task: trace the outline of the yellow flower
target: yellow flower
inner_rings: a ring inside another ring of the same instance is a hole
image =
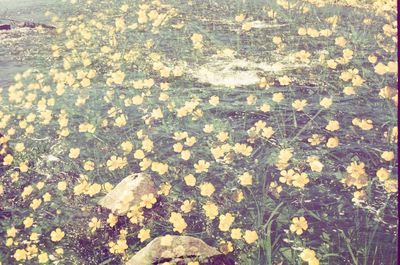
[[[121,143],[121,148],[126,154],[131,152],[133,149],[133,145],[131,141],[125,141]]]
[[[17,249],[14,254],[13,256],[16,261],[26,260],[27,256],[28,256],[28,252],[24,249]]]
[[[214,129],[214,126],[211,124],[206,124],[203,129],[203,132],[207,133],[211,133]]]
[[[183,150],[181,153],[181,158],[186,161],[189,160],[189,159],[191,155],[190,151],[188,150]]]
[[[173,231],[178,231],[176,232],[182,233],[185,228],[186,230],[187,225],[185,221],[180,213],[172,212],[170,218],[169,217],[169,222],[173,224],[173,227],[174,225]]]
[[[281,161],[286,162],[290,160],[293,156],[292,150],[288,148],[287,148],[280,150],[278,157],[278,160]]]
[[[229,134],[226,132],[221,132],[219,133],[218,133],[217,137],[218,141],[223,142],[224,142],[229,138]]]
[[[326,62],[328,67],[332,69],[336,69],[338,64],[337,63],[335,60],[329,59],[331,60],[327,60]]]
[[[114,227],[118,221],[118,216],[114,215],[115,214],[110,213],[108,217],[106,222],[108,223],[110,227]]]
[[[387,73],[389,70],[389,68],[385,65],[383,63],[379,62],[374,68],[376,74],[377,73],[379,75],[383,75]]]
[[[57,186],[58,190],[63,191],[65,191],[67,187],[67,183],[64,181],[60,181],[62,182],[58,182]]]
[[[315,172],[321,172],[324,166],[318,159],[312,159],[309,163],[311,170]]]
[[[182,143],[179,143],[179,142],[175,144],[174,143],[173,148],[174,152],[178,153],[182,152],[183,148],[183,147]]]
[[[202,42],[203,40],[203,36],[200,34],[194,33],[191,38],[193,44],[193,48],[196,49],[201,49],[203,46]]]
[[[80,149],[78,148],[71,148],[69,152],[69,158],[74,159],[75,159],[79,156],[80,152]]]
[[[41,205],[42,201],[41,199],[34,199],[30,205],[30,207],[34,210],[35,210]]]
[[[357,94],[356,93],[353,87],[348,86],[343,89],[343,93],[348,96],[353,95]]]
[[[125,21],[123,17],[118,17],[120,18],[116,18],[115,21],[115,25],[116,31],[121,31],[125,30],[126,26]]]
[[[250,22],[246,22],[242,24],[242,30],[245,31],[249,31],[253,28],[253,24]]]
[[[211,163],[204,161],[206,160],[199,160],[194,166],[196,174],[197,173],[208,172],[208,171],[210,164]]]
[[[211,96],[209,100],[209,103],[214,106],[217,106],[219,103],[219,97],[217,96]]]
[[[398,180],[396,179],[389,179],[384,182],[384,187],[387,192],[392,193],[396,193],[398,190]]]
[[[29,217],[26,217],[24,221],[23,220],[23,225],[24,223],[25,228],[28,228],[32,226],[33,224],[33,218]]]
[[[313,134],[309,139],[308,137],[308,141],[312,146],[319,145],[321,142],[322,138],[321,136],[317,134]]]
[[[73,40],[68,40],[65,44],[66,48],[69,49],[73,49],[75,46],[75,44]]]
[[[233,246],[232,242],[228,241],[222,240],[219,245],[219,249],[222,253],[226,255],[227,254],[231,252],[233,252],[234,249]]]
[[[128,164],[127,159],[126,157],[118,157],[114,155],[110,157],[110,158],[107,162],[107,166],[110,171],[113,171],[117,169],[121,169],[125,167]]]
[[[305,100],[297,100],[299,99],[295,100],[292,104],[292,107],[297,111],[302,111],[307,104],[307,101]]]
[[[182,212],[187,213],[191,212],[192,209],[195,202],[196,201],[190,200],[185,200],[181,206],[180,208]]]
[[[7,237],[12,237],[13,239],[16,235],[17,231],[15,228],[16,227],[10,227],[12,228],[7,229]]]
[[[140,239],[140,242],[142,242],[150,238],[150,229],[141,229],[138,234],[138,238]]]
[[[146,209],[151,209],[156,202],[157,200],[154,195],[155,194],[150,193],[142,196],[141,199],[140,206],[143,207],[148,208]]]
[[[323,98],[320,102],[320,105],[327,109],[332,105],[332,99],[330,98],[325,98],[327,97]]]
[[[3,165],[7,166],[12,164],[12,163],[14,159],[12,155],[11,154],[7,154],[3,159]]]
[[[218,216],[218,206],[214,203],[212,202],[208,202],[202,207],[205,212],[206,217],[207,217],[211,220],[215,219],[216,216]]]
[[[121,72],[123,71],[120,71],[120,70],[116,72],[111,74],[111,78],[110,81],[115,83],[116,84],[121,85],[123,82],[125,78],[125,73]]]
[[[257,241],[258,240],[258,236],[256,231],[246,230],[243,237],[244,239],[247,244],[251,244]]]
[[[24,199],[29,196],[32,192],[33,191],[33,187],[30,185],[28,186],[26,186],[21,194],[22,198]]]
[[[91,83],[90,79],[86,78],[85,78],[83,79],[82,79],[80,83],[84,88],[90,86],[91,84]]]
[[[111,253],[114,253],[123,254],[128,247],[126,240],[127,239],[120,239],[115,242],[111,242],[108,244],[110,249],[109,249]]]
[[[341,47],[345,47],[346,43],[347,43],[346,39],[342,36],[338,37],[335,39],[335,45],[337,45]]]
[[[134,154],[134,158],[139,160],[144,158],[145,156],[145,154],[143,150],[139,149],[137,150],[136,150]]]
[[[91,229],[91,232],[94,233],[97,229],[101,227],[101,223],[100,220],[97,219],[99,218],[93,217],[89,223],[90,224],[88,224]]]
[[[271,109],[270,105],[266,103],[264,103],[260,108],[261,111],[264,112],[269,112]]]
[[[307,32],[306,28],[300,27],[298,30],[298,35],[303,36],[304,36],[308,33]]]
[[[284,76],[279,78],[278,80],[281,86],[286,86],[290,84],[291,83],[291,79],[287,76],[286,75]]]
[[[219,227],[220,231],[224,231],[225,232],[229,230],[231,226],[235,219],[235,217],[231,215],[233,214],[228,213],[224,215],[221,215],[219,218]]]
[[[39,234],[34,232],[32,232],[29,238],[31,241],[35,241],[39,239]]]
[[[17,143],[15,146],[15,151],[17,152],[21,152],[25,150],[25,148],[24,143]]]
[[[203,36],[201,34],[195,33],[194,33],[191,38],[191,39],[193,43],[198,42],[202,42],[203,40]]]
[[[377,61],[377,57],[374,55],[369,55],[368,58],[368,60],[371,64],[375,64]]]
[[[84,169],[88,171],[93,171],[94,169],[94,162],[90,161],[86,161],[84,164]]]
[[[215,192],[215,188],[213,184],[209,182],[205,182],[200,185],[200,193],[202,196],[211,197],[211,195]]]
[[[28,252],[28,256],[30,256],[38,253],[39,249],[38,248],[35,244],[31,244],[33,245],[30,245],[26,247],[26,251]]]
[[[231,230],[231,238],[234,239],[241,239],[242,235],[241,229],[239,228],[235,228]]]
[[[281,102],[284,98],[284,94],[281,92],[277,92],[279,93],[274,93],[272,99],[273,101],[277,103]]]
[[[115,120],[115,121],[114,125],[118,127],[122,127],[126,125],[127,123],[127,119],[125,115],[122,115],[118,116]]]
[[[12,238],[8,238],[5,243],[6,246],[8,247],[14,244],[14,240]]]
[[[235,21],[239,23],[243,22],[246,16],[244,15],[246,14],[242,14],[235,16]]]
[[[385,151],[381,154],[381,158],[388,162],[394,159],[394,152],[390,151]]]
[[[40,264],[44,264],[48,262],[49,261],[48,254],[44,252],[42,252],[42,253],[38,255],[38,261]]]
[[[240,184],[244,186],[248,186],[252,185],[253,181],[252,180],[252,175],[248,172],[243,173],[240,177],[239,175],[239,178]]]
[[[28,172],[29,168],[27,164],[23,162],[21,162],[19,166],[19,168],[20,172],[24,172],[22,173]]]
[[[297,235],[301,235],[302,233],[308,229],[308,224],[307,220],[303,217],[295,217],[292,219],[292,223],[290,226],[290,230],[292,233],[296,233]]]
[[[147,138],[143,140],[142,143],[142,149],[146,151],[147,152],[148,152],[152,151],[154,146],[153,141],[152,141],[148,138]]]
[[[94,183],[88,187],[86,186],[87,189],[86,190],[84,193],[87,195],[89,195],[91,197],[95,195],[101,191],[101,185],[97,183]]]
[[[142,96],[137,95],[137,96],[132,97],[132,104],[137,105],[141,105],[143,103],[144,99],[144,97]]]
[[[309,265],[319,265],[319,261],[316,257],[316,255],[315,251],[307,248],[305,249],[304,249],[300,255],[300,257],[303,261],[308,262]]]
[[[277,45],[281,44],[282,42],[282,38],[278,36],[274,36],[272,39],[272,42]]]
[[[327,142],[326,146],[329,148],[334,148],[338,146],[339,144],[339,138],[337,137],[330,137]]]
[[[294,187],[299,187],[297,188],[303,189],[308,182],[309,184],[309,179],[307,174],[303,172],[304,173],[300,173],[302,174],[296,173],[293,177],[293,181],[292,183]]]
[[[153,162],[151,166],[151,170],[158,173],[158,174],[162,175],[168,172],[169,166],[166,164],[158,162]]]
[[[327,126],[325,128],[330,131],[335,131],[339,129],[340,127],[339,122],[335,120],[333,121],[329,121]]]
[[[293,169],[288,169],[290,170],[284,170],[280,171],[280,175],[279,180],[281,183],[286,183],[288,185],[292,185],[293,177],[295,173]]]
[[[359,127],[363,130],[371,130],[373,128],[373,124],[372,120],[364,119],[363,119],[359,121],[357,125]]]
[[[388,170],[384,168],[380,168],[376,173],[376,175],[381,183],[382,182],[383,182],[389,179],[390,175],[390,174],[389,170]]]
[[[360,200],[365,200],[366,196],[366,194],[364,190],[360,190],[359,192],[358,190],[353,193],[353,197],[352,201],[355,202],[362,201]]]
[[[245,156],[250,156],[253,150],[253,148],[252,147],[245,144],[236,143],[234,147],[235,154],[236,153],[241,154]]]
[[[196,178],[191,174],[187,175],[184,178],[184,180],[187,186],[193,186],[191,187],[195,186],[196,182]]]
[[[57,230],[52,231],[50,235],[51,237],[51,241],[56,242],[60,241],[64,238],[65,234],[60,228],[55,229]]]
[[[56,248],[55,251],[56,254],[60,256],[64,254],[64,252],[63,248]]]

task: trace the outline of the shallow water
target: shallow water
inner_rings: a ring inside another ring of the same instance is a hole
[[[60,6],[63,2],[55,0],[0,0],[0,24],[10,22],[8,19],[19,21],[28,21],[38,23],[43,23],[45,24],[50,22],[50,18],[44,15],[47,10]],[[0,87],[9,84],[12,80],[14,75],[32,66],[35,63],[28,60],[23,60],[16,58],[16,54],[25,49],[25,47],[31,47],[36,44],[33,42],[29,42],[30,38],[27,38],[28,42],[23,41],[23,42],[16,39],[13,32],[9,31],[0,31]],[[15,42],[14,46],[4,45],[2,42],[6,39]],[[27,37],[37,33],[35,30],[23,32]]]

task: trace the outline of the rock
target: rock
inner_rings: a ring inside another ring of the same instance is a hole
[[[0,24],[0,30],[11,30],[11,25],[7,24]]]
[[[40,27],[48,29],[56,29],[56,27],[54,27],[54,26],[41,23],[37,23],[28,21],[24,21],[17,23],[17,26],[20,27],[35,28]]]
[[[123,179],[117,186],[98,202],[98,204],[105,208],[110,209],[113,213],[121,216],[126,214],[131,207],[139,204],[143,195],[152,193],[156,198],[157,192],[154,184],[149,175],[142,173],[137,174],[133,174]]]
[[[209,84],[218,87],[226,87],[230,88],[253,85],[259,83],[261,75],[265,75],[266,73],[275,74],[309,66],[305,64],[298,64],[293,62],[289,62],[290,58],[285,58],[272,64],[264,62],[254,62],[247,59],[217,58],[209,62],[194,69],[189,69],[189,73],[199,82],[205,84]]]
[[[230,261],[221,253],[215,248],[208,245],[203,241],[197,238],[189,236],[184,236],[169,235],[156,238],[149,243],[132,257],[125,265],[144,265],[161,264],[165,262],[170,262],[173,264],[185,264],[185,258],[199,261],[200,264],[219,265],[230,265],[235,263]]]

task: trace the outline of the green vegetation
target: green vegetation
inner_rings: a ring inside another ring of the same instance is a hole
[[[313,0],[183,1],[179,0],[147,1],[71,0],[66,11],[60,14],[47,13],[57,28],[56,32],[45,31],[37,45],[42,52],[35,54],[36,65],[14,77],[14,84],[0,89],[0,201],[0,264],[122,264],[155,237],[170,234],[192,235],[217,248],[240,265],[317,264],[397,265],[397,90],[397,39],[396,2],[389,0],[369,1],[359,0],[335,1]],[[126,176],[139,172],[149,173],[158,190],[158,197],[145,196],[137,207],[132,207],[127,215],[118,217],[96,203]],[[194,259],[188,265],[198,264]]]

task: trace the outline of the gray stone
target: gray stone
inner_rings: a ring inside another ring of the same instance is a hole
[[[149,175],[142,173],[138,173],[130,175],[125,178],[111,191],[98,202],[99,205],[110,210],[115,214],[121,216],[126,214],[132,206],[140,204],[141,198],[144,195],[152,193],[156,198],[157,194],[157,191],[152,180]]]
[[[186,257],[194,258],[198,260],[207,260],[214,257],[220,257],[222,254],[215,248],[208,245],[203,241],[197,238],[189,236],[184,236],[168,235],[155,238],[142,249],[133,256],[125,265],[150,265],[168,261],[174,264],[182,264],[181,261]],[[229,264],[227,263],[218,263],[221,264]]]

